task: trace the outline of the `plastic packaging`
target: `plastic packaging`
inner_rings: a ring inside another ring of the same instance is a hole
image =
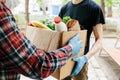
[[[55,31],[67,31],[67,27],[65,23],[61,21],[61,18],[59,16],[54,18],[55,26]]]

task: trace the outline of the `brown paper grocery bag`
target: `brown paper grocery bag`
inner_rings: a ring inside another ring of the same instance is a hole
[[[71,72],[73,68],[75,63],[70,59],[73,57],[74,57],[78,56],[83,55],[85,46],[86,39],[86,35],[87,31],[85,30],[77,31],[73,31],[59,32],[51,31],[42,29],[35,27],[30,27],[28,26],[26,30],[26,35],[29,40],[38,48],[49,52],[50,51],[52,51],[62,47],[66,45],[69,40],[70,39],[78,33],[80,34],[80,36],[79,40],[82,40],[83,41],[83,45],[82,43],[83,47],[81,51],[80,51],[78,55],[75,55],[73,56],[69,59],[68,60],[66,64],[62,67],[56,71],[54,72],[52,76],[59,80],[60,80],[70,75]]]
[[[68,60],[66,64],[55,72],[52,76],[58,79],[59,80],[63,79],[71,74],[71,73],[73,69],[75,64],[72,60],[72,57],[76,57],[84,54],[85,45],[86,41],[86,36],[87,30],[83,30],[79,31],[73,31],[63,32],[61,37],[61,41],[60,45],[62,46],[66,45],[69,40],[70,39],[78,33],[80,34],[80,36],[79,40],[82,40],[83,41],[83,45],[82,43],[83,47],[82,50],[76,55],[73,56],[69,59]]]
[[[36,47],[45,51],[49,51],[47,52],[54,50],[56,50],[59,46],[59,41],[61,36],[60,32],[51,31],[42,29],[36,27],[32,27],[28,26],[26,30],[26,35],[27,37]]]

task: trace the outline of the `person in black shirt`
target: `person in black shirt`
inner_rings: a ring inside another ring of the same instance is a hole
[[[80,26],[82,30],[86,29],[87,31],[87,45],[86,45],[84,54],[86,55],[87,59],[89,59],[101,48],[102,40],[103,28],[103,24],[105,24],[104,16],[101,9],[94,1],[90,0],[72,0],[70,1],[62,7],[60,11],[59,16],[62,18],[66,16],[70,16],[73,19],[75,19],[79,21]],[[87,61],[86,61],[84,62],[84,61],[85,60],[80,58],[82,57],[77,57],[79,58],[75,58],[72,60],[76,62],[76,65],[72,73],[71,72],[71,76],[74,76],[74,80],[83,80],[82,77],[84,76],[80,76],[81,72],[82,72],[81,69]],[[95,42],[90,50],[89,49],[90,41],[90,37],[93,30],[93,33],[95,37]],[[84,63],[79,63],[80,61],[81,60],[83,60]],[[69,78],[63,79],[66,80],[70,80],[70,76]],[[84,69],[83,67],[82,71]],[[84,74],[83,72],[82,74]]]

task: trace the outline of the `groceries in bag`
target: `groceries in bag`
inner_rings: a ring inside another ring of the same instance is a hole
[[[37,21],[32,21],[27,25],[31,26],[36,27],[47,30],[51,30],[51,29],[42,23]]]
[[[79,20],[70,19],[72,20],[69,20],[66,24],[67,27],[69,31],[77,31],[81,30],[80,25],[78,21]]]
[[[62,21],[60,17],[59,16],[54,18],[55,26],[55,31],[68,31],[66,24],[63,22]]]

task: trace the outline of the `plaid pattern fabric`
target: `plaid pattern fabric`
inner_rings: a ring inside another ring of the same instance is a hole
[[[22,74],[28,77],[33,78],[39,79],[41,80],[46,77],[53,73],[54,71],[64,65],[69,57],[71,56],[71,50],[72,50],[70,46],[68,46],[68,45],[64,47],[54,51],[48,53],[41,50],[39,50],[32,44],[31,43],[24,35],[24,34],[20,32],[16,24],[15,23],[15,19],[14,19],[12,14],[10,10],[3,4],[5,3],[0,2],[0,80],[18,80],[20,79],[20,75],[18,74]]]

